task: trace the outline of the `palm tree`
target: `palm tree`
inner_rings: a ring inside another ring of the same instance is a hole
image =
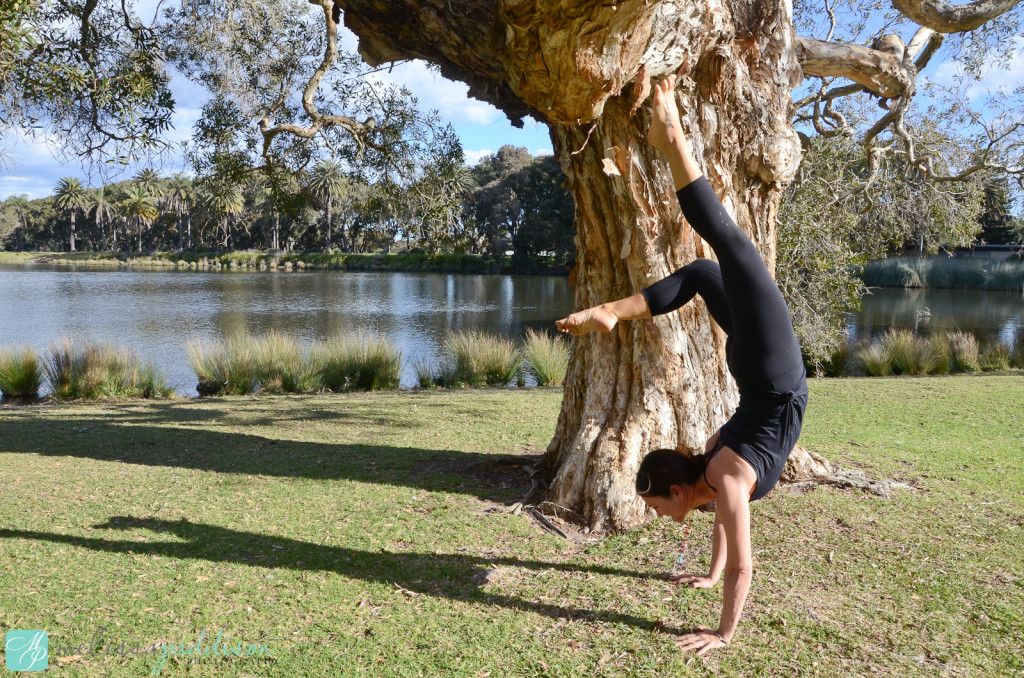
[[[237,185],[221,181],[209,183],[207,187],[206,205],[210,212],[220,217],[223,236],[223,246],[226,250],[230,244],[230,217],[242,213],[244,206],[244,196],[241,189]]]
[[[132,182],[134,185],[143,187],[148,195],[156,199],[162,198],[164,192],[161,178],[157,172],[151,168],[147,168],[139,171],[133,178]]]
[[[340,164],[332,160],[324,160],[317,163],[312,172],[308,188],[312,193],[325,207],[326,226],[325,253],[331,250],[332,211],[335,200],[344,196],[348,188],[348,181],[343,172]]]
[[[149,225],[156,219],[159,213],[156,204],[156,200],[146,192],[142,186],[136,184],[128,190],[126,198],[120,204],[121,211],[125,218],[135,223],[138,237],[138,251],[142,253],[142,224]]]
[[[192,180],[183,174],[177,173],[168,182],[168,189],[165,200],[165,205],[175,211],[178,240],[177,250],[181,252],[184,248],[182,221],[183,214],[188,214],[189,246],[191,245],[191,208],[194,198],[194,189]]]
[[[271,232],[268,244],[268,248],[272,250],[277,250],[279,242],[280,211],[277,202],[277,194],[273,187],[269,186],[265,186],[259,190],[256,197],[256,201],[259,211],[265,216],[269,217],[271,225]]]
[[[154,203],[159,212],[161,200],[164,197],[165,193],[161,178],[157,172],[151,168],[146,168],[138,172],[132,179],[132,185],[142,187],[147,194],[154,199]],[[154,242],[154,233],[150,231],[149,238],[149,243],[150,249],[155,249]]]
[[[88,191],[77,178],[66,177],[59,180],[55,189],[56,205],[59,209],[66,209],[70,214],[70,251],[75,252],[75,220],[76,212],[84,209],[88,202]]]
[[[12,208],[17,215],[20,222],[20,225],[16,231],[15,240],[15,247],[16,251],[22,251],[24,248],[24,241],[27,230],[27,213],[29,209],[28,195],[15,195],[10,197],[6,201],[6,205]]]
[[[109,221],[115,207],[109,201],[106,196],[106,188],[102,186],[90,194],[90,200],[86,214],[90,211],[94,213],[96,223],[100,230],[100,250],[107,250],[106,241],[105,224]]]

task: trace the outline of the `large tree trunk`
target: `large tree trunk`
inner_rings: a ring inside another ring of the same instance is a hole
[[[75,233],[75,218],[76,214],[75,210],[70,210],[70,252],[76,252]]]
[[[772,0],[758,3],[627,0],[617,3],[581,3],[570,0],[484,2],[480,0],[428,0],[396,2],[343,2],[346,24],[360,36],[360,51],[372,65],[402,56],[424,58],[439,64],[444,75],[470,83],[470,95],[492,102],[515,119],[528,114],[549,122],[556,153],[572,189],[576,207],[578,269],[574,307],[578,309],[630,295],[699,256],[715,255],[683,222],[664,158],[647,144],[649,80],[678,72],[677,96],[693,149],[727,209],[760,249],[770,270],[775,266],[775,218],[781,194],[799,164],[799,144],[790,119],[791,89],[799,80],[789,2]],[[738,395],[724,361],[724,339],[699,299],[681,310],[656,319],[624,323],[611,332],[574,339],[562,410],[546,456],[552,501],[581,515],[595,530],[630,527],[650,516],[634,491],[634,474],[644,453],[661,446],[696,452],[733,411]],[[800,449],[791,459],[803,468],[811,458]]]

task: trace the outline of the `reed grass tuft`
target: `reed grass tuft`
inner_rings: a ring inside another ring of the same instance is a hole
[[[891,371],[891,366],[889,357],[881,344],[877,343],[873,343],[864,345],[857,349],[856,354],[857,359],[864,371],[869,376],[887,376]]]
[[[527,328],[524,342],[523,353],[530,366],[539,386],[561,385],[565,378],[568,366],[569,346],[561,337],[544,332],[538,332],[531,328]]]
[[[995,342],[979,350],[979,365],[982,371],[1001,371],[1010,370],[1013,358],[1013,352],[1011,348],[1002,342]]]
[[[0,350],[0,401],[7,402],[29,402],[37,399],[42,382],[42,374],[39,353],[32,347],[21,347],[14,349],[6,349]]]
[[[951,370],[959,372],[976,372],[980,370],[978,342],[974,335],[966,332],[954,331],[947,334],[951,357]]]
[[[445,339],[445,359],[442,365],[441,374],[442,380],[446,386],[480,386],[484,385],[507,386],[518,374],[522,357],[512,341],[483,332],[473,331],[449,332]]]
[[[316,342],[310,350],[310,360],[319,374],[322,387],[331,392],[384,390],[399,388],[402,362],[401,354],[386,337],[362,333],[335,337],[323,342]]]
[[[166,397],[171,393],[163,377],[151,363],[143,364],[133,352],[107,343],[90,341],[82,342],[66,336],[50,343],[44,363],[44,370],[55,398],[59,400],[113,398],[143,398]]]

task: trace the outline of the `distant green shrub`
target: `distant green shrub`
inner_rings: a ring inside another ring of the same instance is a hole
[[[538,386],[559,385],[563,383],[567,371],[569,354],[569,346],[567,342],[557,335],[553,336],[546,332],[538,332],[528,327],[525,337],[523,353],[536,378]]]
[[[35,349],[30,347],[23,347],[16,349],[6,349],[0,350],[0,399],[5,402],[30,401],[37,399],[42,382],[42,375],[39,355]]]
[[[980,259],[954,258],[943,256],[924,258],[906,256],[870,262],[863,267],[862,279],[867,286],[900,287],[930,287],[935,288],[1024,291],[1024,260],[1009,260],[998,262]]]

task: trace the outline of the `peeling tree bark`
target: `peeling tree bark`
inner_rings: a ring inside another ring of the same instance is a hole
[[[729,211],[757,245],[771,270],[775,259],[775,218],[782,190],[799,166],[799,142],[790,122],[791,90],[801,77],[789,3],[784,0],[750,3],[633,0],[581,2],[566,0],[407,0],[400,2],[341,0],[346,25],[360,37],[360,51],[371,65],[400,58],[422,58],[440,65],[443,75],[470,83],[470,95],[493,103],[515,120],[529,114],[550,124],[552,141],[575,198],[578,260],[576,309],[629,295],[699,256],[712,257],[714,253],[684,224],[664,159],[647,144],[649,78],[679,72],[678,99],[695,153]],[[724,361],[724,338],[698,300],[672,315],[620,325],[614,332],[575,339],[561,414],[546,456],[553,501],[584,516],[592,529],[626,528],[649,517],[632,486],[642,454],[661,446],[697,452],[733,411],[739,397]],[[814,460],[798,449],[790,477],[807,471]]]

